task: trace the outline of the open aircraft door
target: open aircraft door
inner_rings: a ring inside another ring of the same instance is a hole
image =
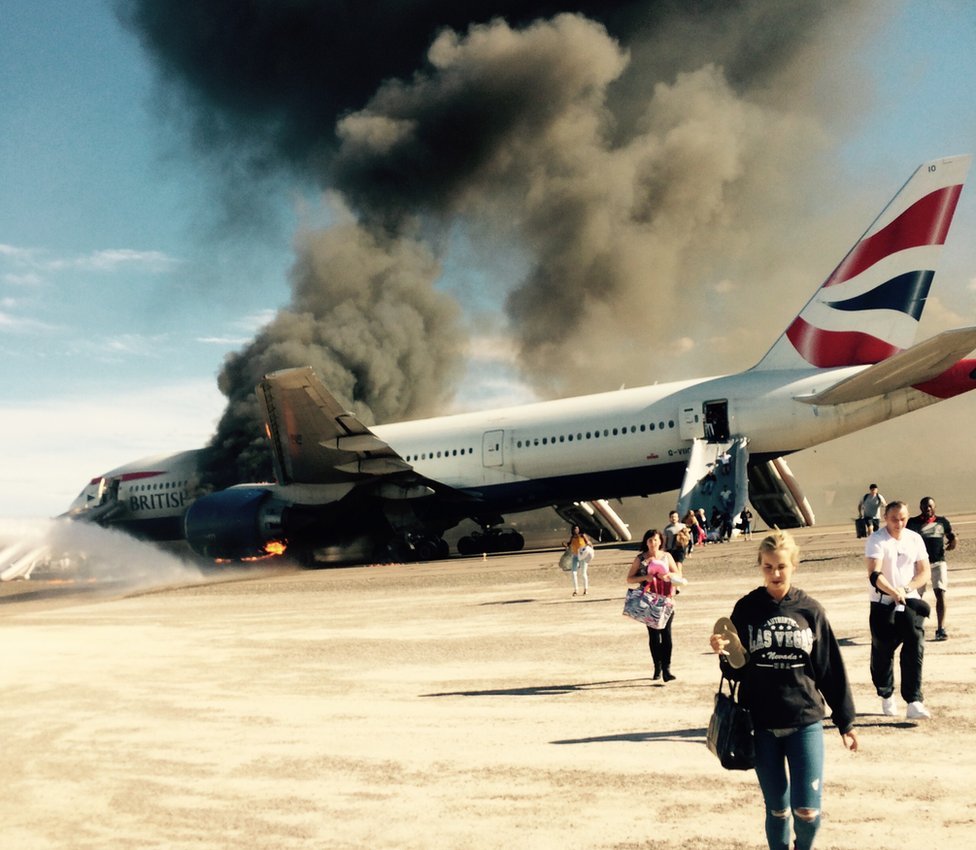
[[[710,442],[724,442],[730,439],[730,425],[728,403],[727,399],[706,401],[703,405],[704,425],[704,435],[706,440]]]
[[[503,454],[504,430],[492,430],[484,433],[483,440],[483,467],[499,467],[503,465]]]

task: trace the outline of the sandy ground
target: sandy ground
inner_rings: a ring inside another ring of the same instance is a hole
[[[724,772],[703,744],[719,667],[706,648],[711,624],[758,582],[754,540],[698,549],[688,562],[674,627],[676,682],[652,683],[644,628],[620,615],[630,551],[603,549],[591,568],[591,594],[576,599],[552,552],[423,565],[245,573],[238,579],[135,593],[107,580],[82,586],[31,581],[3,586],[0,610],[3,733],[0,844],[3,848],[538,848],[764,848],[762,803],[753,773]],[[798,532],[805,554],[796,582],[824,602],[843,646],[857,701],[861,752],[852,756],[828,728],[826,789],[820,849],[971,847],[976,830],[972,780],[976,775],[976,638],[976,516],[952,517],[964,540],[951,562],[950,641],[926,643],[925,694],[934,719],[923,723],[883,717],[869,678],[866,584],[859,543],[847,526]]]

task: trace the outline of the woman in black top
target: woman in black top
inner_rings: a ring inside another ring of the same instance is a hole
[[[858,741],[853,727],[855,708],[839,647],[821,604],[791,583],[799,562],[799,549],[789,533],[777,530],[762,540],[757,558],[765,584],[738,600],[730,618],[747,654],[745,664],[736,670],[729,661],[730,640],[722,634],[713,634],[710,641],[727,677],[740,680],[739,701],[751,711],[755,728],[756,772],[766,805],[766,835],[770,850],[787,850],[790,846],[790,817],[792,809],[797,850],[809,850],[819,829],[824,757],[823,726],[825,699],[832,711],[832,719],[849,751],[857,751]]]

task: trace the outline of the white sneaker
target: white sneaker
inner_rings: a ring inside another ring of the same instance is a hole
[[[893,717],[898,715],[898,709],[897,698],[893,695],[888,697],[882,698],[882,711],[885,716]]]
[[[921,701],[913,701],[907,706],[906,717],[908,719],[928,719],[932,716],[930,713]]]

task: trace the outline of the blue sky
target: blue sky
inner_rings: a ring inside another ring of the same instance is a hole
[[[0,405],[4,441],[0,456],[4,471],[0,516],[49,514],[61,511],[87,478],[132,458],[206,442],[224,405],[214,380],[224,354],[243,343],[286,297],[285,272],[291,256],[289,235],[251,246],[212,241],[205,253],[195,232],[207,188],[200,174],[167,136],[152,103],[152,72],[135,39],[119,27],[106,1],[82,0],[69,4],[12,0],[4,5],[0,44],[0,353],[6,390]],[[237,276],[247,276],[247,287],[229,286]],[[290,199],[283,194],[281,208],[287,217]]]
[[[135,457],[204,445],[224,405],[214,380],[225,354],[238,348],[289,297],[286,282],[301,190],[284,184],[272,206],[279,224],[246,241],[200,238],[210,186],[153,107],[153,73],[136,40],[120,28],[106,0],[5,0],[0,27],[0,355],[2,359],[0,517],[52,515],[64,509],[86,480]],[[976,9],[966,0],[882,3],[878,31],[851,41],[874,80],[866,89],[859,123],[837,138],[842,167],[889,193],[923,160],[944,154],[976,152]],[[944,274],[964,305],[965,322],[976,323],[976,256],[969,246],[976,223],[976,191],[965,191],[946,253]]]

